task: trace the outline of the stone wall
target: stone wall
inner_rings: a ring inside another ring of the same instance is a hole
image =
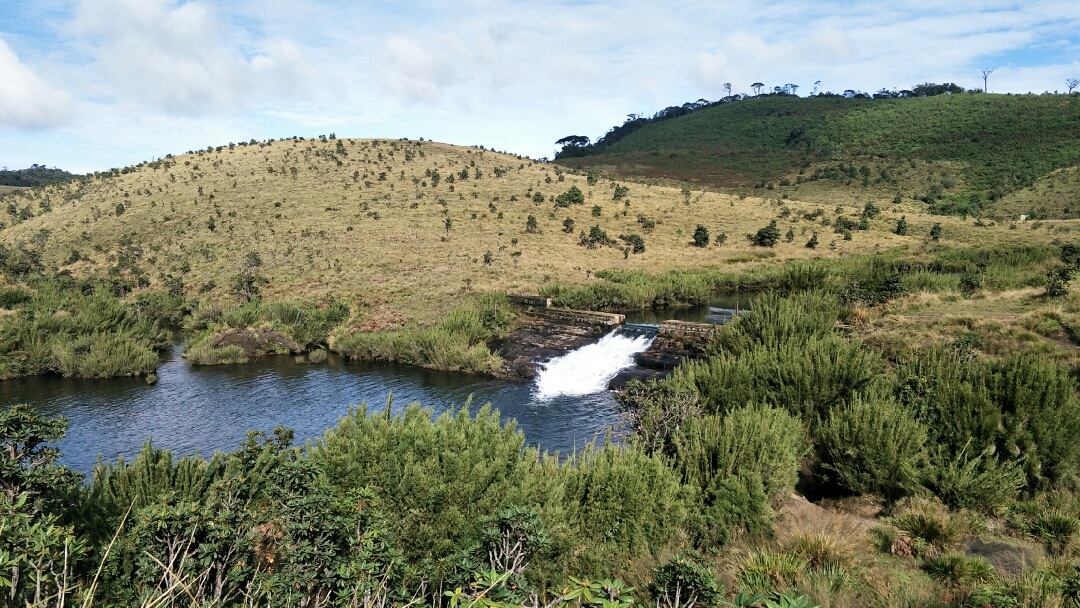
[[[673,320],[662,321],[658,331],[658,336],[692,338],[707,340],[712,337],[717,330],[719,326],[714,324],[706,323],[701,323]]]
[[[609,327],[624,324],[625,316],[621,314],[599,312],[549,308],[545,310],[537,310],[532,314],[550,320],[559,322]]]
[[[525,307],[530,308],[549,309],[551,306],[551,298],[531,295],[507,295],[507,300],[515,304]]]

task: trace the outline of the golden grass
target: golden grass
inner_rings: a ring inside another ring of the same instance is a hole
[[[434,143],[387,140],[288,140],[178,156],[170,168],[142,165],[123,175],[7,195],[3,201],[38,210],[47,196],[53,210],[0,231],[0,244],[13,245],[50,230],[43,260],[54,269],[69,269],[75,276],[104,275],[115,262],[122,237],[129,236],[143,250],[138,263],[157,286],[165,275],[183,276],[185,293],[194,294],[213,280],[207,298],[228,299],[228,282],[248,250],[260,252],[268,297],[355,296],[369,306],[364,316],[408,315],[425,322],[439,318],[468,290],[536,292],[545,281],[576,285],[595,280],[594,271],[615,268],[651,271],[721,267],[739,270],[796,259],[837,257],[899,246],[922,247],[933,222],[944,225],[944,244],[966,244],[1050,242],[1053,232],[1012,230],[1005,226],[972,227],[972,221],[920,214],[914,204],[896,204],[877,198],[882,215],[848,241],[821,224],[800,217],[821,206],[830,220],[836,216],[836,204],[824,205],[825,194],[815,192],[810,201],[797,200],[810,187],[793,188],[785,201],[777,191],[772,199],[694,190],[688,205],[679,188],[626,182],[629,204],[613,200],[614,181],[603,179],[590,187],[584,175],[573,175],[556,166],[506,154]],[[646,253],[625,258],[620,248],[585,249],[578,244],[579,236],[562,231],[565,218],[574,219],[576,232],[597,224],[613,238],[634,232],[645,237]],[[795,241],[776,245],[773,258],[760,258],[745,237],[778,216],[785,206],[792,213],[778,222],[782,235],[792,228]],[[727,244],[700,249],[690,243],[698,223],[728,236]],[[585,192],[586,204],[556,209],[549,199],[574,186]],[[842,212],[853,216],[861,210],[865,197],[844,195]],[[906,215],[910,230],[906,238],[891,234],[900,215]],[[639,213],[658,222],[648,234],[636,220]],[[470,177],[448,185],[446,176],[467,169]],[[815,251],[803,246],[815,230],[821,243]],[[526,232],[527,216],[536,216],[539,232]],[[426,170],[437,170],[443,179],[433,188]],[[73,249],[88,259],[69,264]],[[544,194],[544,203],[531,202],[535,191]],[[590,215],[593,205],[602,207],[599,218]],[[347,154],[336,152],[339,141]]]

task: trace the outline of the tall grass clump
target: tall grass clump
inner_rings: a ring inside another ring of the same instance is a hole
[[[214,346],[211,339],[206,339],[186,349],[183,356],[190,363],[194,365],[214,365],[247,363],[249,359],[244,349],[237,345]]]
[[[86,284],[78,286],[60,281],[41,280],[18,290],[19,297],[7,297],[12,313],[0,318],[0,377],[55,373],[70,377],[97,378],[148,374],[156,369],[159,352],[171,342],[171,329],[184,307],[181,299],[148,289],[126,298],[120,298],[105,285]]]
[[[341,329],[334,335],[331,346],[332,350],[352,359],[395,362],[442,370],[489,374],[497,374],[503,360],[488,350],[487,342],[509,328],[513,319],[511,310],[502,294],[485,294],[450,311],[446,318],[434,325],[423,327],[412,326],[401,330],[382,332],[370,332]]]

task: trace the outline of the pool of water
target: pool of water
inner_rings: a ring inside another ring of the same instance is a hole
[[[152,387],[136,377],[101,380],[69,379],[51,375],[0,381],[0,404],[31,403],[47,416],[67,416],[71,425],[60,446],[63,463],[87,474],[100,457],[107,461],[136,455],[147,440],[181,455],[236,450],[249,430],[271,430],[279,425],[294,429],[298,444],[320,436],[353,406],[366,403],[370,410],[384,410],[391,395],[394,412],[415,401],[438,412],[458,409],[471,401],[472,412],[488,402],[501,413],[503,420],[515,419],[530,445],[565,454],[606,433],[619,422],[613,398],[606,387],[620,366],[631,365],[633,353],[644,350],[651,340],[631,333],[609,337],[552,361],[534,382],[515,382],[397,365],[351,362],[332,355],[323,364],[300,363],[290,356],[265,356],[244,364],[204,367],[190,366],[180,355],[179,345],[166,353],[157,371],[159,381]],[[746,302],[728,298],[703,307],[666,312],[645,311],[627,315],[627,323],[656,324],[668,319],[721,323],[729,320],[734,309],[745,310]]]
[[[60,446],[63,464],[88,473],[100,457],[112,461],[121,455],[131,458],[147,440],[182,455],[237,449],[247,430],[270,430],[279,425],[294,429],[298,443],[320,436],[348,411],[349,406],[365,403],[373,410],[383,410],[392,394],[394,411],[416,401],[439,412],[462,407],[471,397],[472,411],[489,402],[499,410],[504,420],[514,418],[529,444],[565,453],[579,447],[618,422],[610,392],[539,398],[536,383],[515,382],[394,365],[349,362],[333,355],[323,364],[297,363],[292,356],[265,356],[245,364],[205,367],[193,367],[179,356],[179,346],[168,353],[157,371],[160,380],[153,387],[136,378],[81,380],[49,376],[22,378],[0,382],[0,404],[33,403],[44,415],[69,417],[70,427]]]

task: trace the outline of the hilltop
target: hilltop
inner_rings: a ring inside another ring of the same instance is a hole
[[[584,285],[596,281],[596,270],[746,269],[796,259],[837,257],[898,247],[923,247],[933,223],[944,224],[942,243],[964,244],[1048,242],[1059,236],[1052,231],[1016,231],[1003,224],[972,227],[970,222],[925,215],[913,201],[897,205],[877,198],[881,212],[848,240],[823,223],[844,215],[854,226],[869,198],[855,198],[843,205],[760,196],[750,196],[614,181],[510,154],[423,141],[300,138],[220,146],[83,177],[73,182],[13,192],[0,198],[0,209],[7,208],[0,236],[9,275],[38,271],[70,273],[75,278],[97,277],[114,282],[121,292],[148,285],[207,300],[233,300],[230,282],[250,252],[258,253],[262,295],[270,299],[318,299],[329,295],[357,299],[372,306],[372,314],[404,315],[423,320],[438,319],[468,291],[536,292],[547,284]],[[791,229],[795,238],[771,248],[752,246],[745,236],[778,219],[781,236]],[[594,225],[606,234],[610,244],[581,245]],[[692,238],[698,224],[710,230],[709,247],[695,247]],[[645,253],[636,253],[619,235],[642,237]],[[555,198],[580,189],[580,199],[560,208]],[[906,237],[893,234],[902,215],[911,227]],[[818,249],[804,247],[813,232],[821,232]]]
[[[1046,188],[1044,181],[1051,173],[1080,164],[1080,95],[1007,95],[964,93],[919,97],[876,99],[863,95],[850,97],[831,95],[809,97],[775,94],[735,100],[646,119],[635,117],[592,145],[566,147],[555,159],[564,166],[599,171],[626,178],[674,180],[742,192],[765,188],[802,199],[841,200],[857,197],[897,198],[922,203],[921,209],[940,214],[972,214],[1007,219],[1022,214],[1051,218],[1080,218],[1080,183],[1073,174],[1058,174],[1054,181],[1066,202],[1047,205],[1028,194]]]

